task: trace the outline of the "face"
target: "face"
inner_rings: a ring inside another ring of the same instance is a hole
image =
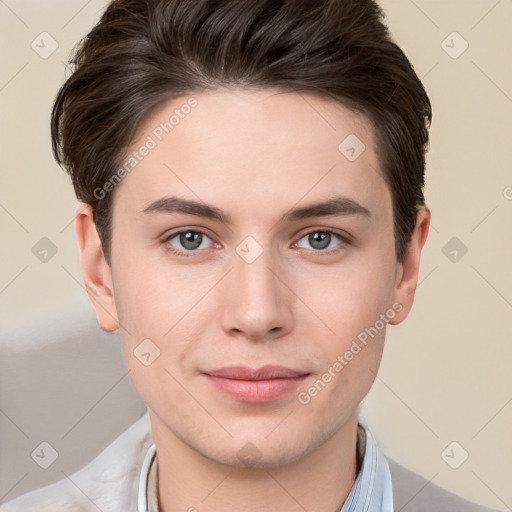
[[[375,150],[374,135],[369,120],[336,103],[319,97],[268,90],[253,92],[242,90],[206,92],[172,100],[146,120],[129,152],[137,161],[114,190],[111,284],[114,293],[109,307],[119,321],[126,362],[134,386],[151,411],[154,428],[214,461],[232,465],[243,465],[246,450],[258,466],[270,467],[297,460],[316,449],[357,418],[357,407],[372,385],[381,358],[386,324],[401,321],[409,307],[400,286],[404,266],[396,262],[391,195],[384,181]]]

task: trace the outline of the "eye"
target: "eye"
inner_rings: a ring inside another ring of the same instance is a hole
[[[192,230],[183,230],[170,234],[164,241],[164,243],[169,244],[165,247],[172,252],[177,253],[196,252],[200,249],[204,249],[209,247],[211,240],[208,236],[200,231]]]
[[[301,237],[297,245],[307,249],[312,249],[315,251],[332,252],[340,249],[348,243],[347,238],[333,231],[327,230],[316,230],[308,233]],[[304,247],[301,243],[304,239],[310,247]]]

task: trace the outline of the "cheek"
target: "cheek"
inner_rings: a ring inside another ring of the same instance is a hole
[[[163,400],[162,390],[169,387],[179,390],[179,386],[171,377],[174,376],[181,381],[183,368],[196,348],[197,342],[205,337],[204,330],[208,324],[200,321],[204,298],[215,282],[211,272],[207,275],[197,275],[198,270],[187,266],[176,267],[172,268],[163,264],[153,265],[147,256],[138,260],[145,263],[139,265],[137,258],[130,258],[130,262],[121,262],[117,265],[114,280],[115,297],[126,365],[135,388],[141,397],[149,404]]]
[[[381,297],[359,301],[348,295],[345,302],[331,309],[331,313],[329,327],[336,333],[326,336],[321,340],[317,339],[317,354],[321,362],[312,382],[309,382],[307,387],[302,388],[297,398],[299,403],[306,406],[328,426],[336,428],[345,421],[370,390],[377,374],[383,351],[385,334],[387,323],[385,319],[395,312],[390,308],[386,309],[382,307],[383,302]]]
[[[353,339],[366,328],[371,326],[389,309],[394,287],[394,273],[393,263],[384,264],[382,259],[377,258],[358,261],[354,258],[349,264],[310,275],[307,281],[296,288],[297,293],[327,328],[324,333],[334,342],[329,344],[334,349],[341,350],[346,343]]]
[[[123,273],[119,271],[116,292],[116,301],[120,325],[124,326],[120,330],[125,361],[134,389],[151,410],[157,410],[165,403],[174,408],[183,398],[179,383],[183,380],[180,369],[184,358],[191,349],[190,340],[195,334],[187,320],[195,302],[193,292],[185,294],[179,292],[179,283],[146,266],[135,268],[131,265]]]
[[[323,335],[318,337],[319,328],[312,330],[312,336],[316,331],[316,349],[321,368],[313,387],[305,390],[304,402],[313,401],[321,408],[328,402],[330,407],[346,407],[348,403],[354,406],[366,395],[374,380],[381,360],[387,323],[396,313],[391,304],[394,278],[392,258],[388,258],[388,262],[377,256],[371,260],[359,261],[327,274],[314,276],[310,283],[314,285],[302,288],[304,300],[316,314],[325,328],[321,327]]]
[[[175,328],[193,310],[195,306],[208,291],[214,282],[212,274],[191,265],[173,266],[165,261],[165,257],[152,258],[147,254],[139,254],[135,253],[128,261],[121,261],[117,266],[114,278],[115,301],[120,321],[125,325],[131,336],[163,338]]]

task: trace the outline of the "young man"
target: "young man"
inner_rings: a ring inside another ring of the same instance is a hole
[[[76,230],[85,285],[104,331],[120,330],[126,362],[134,387],[148,406],[148,413],[82,470],[57,483],[18,498],[1,510],[72,510],[189,512],[248,511],[482,511],[487,510],[445,491],[398,465],[380,451],[368,429],[358,421],[359,404],[371,387],[379,367],[387,325],[402,323],[411,309],[430,218],[423,196],[425,156],[431,112],[427,95],[403,52],[393,43],[374,0],[257,1],[251,0],[115,0],[80,46],[74,58],[75,71],[61,89],[54,106],[52,125],[55,156],[71,175],[78,199]]]

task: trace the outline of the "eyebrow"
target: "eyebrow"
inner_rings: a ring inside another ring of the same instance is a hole
[[[285,213],[281,218],[280,222],[291,222],[312,217],[361,215],[370,218],[371,214],[370,210],[350,198],[342,197],[336,197],[325,201],[315,203],[302,207],[293,209]],[[225,224],[231,224],[232,220],[230,215],[218,208],[199,201],[188,200],[177,197],[163,197],[149,204],[141,213],[145,214],[156,213],[163,213],[167,214],[182,213],[213,219]]]

